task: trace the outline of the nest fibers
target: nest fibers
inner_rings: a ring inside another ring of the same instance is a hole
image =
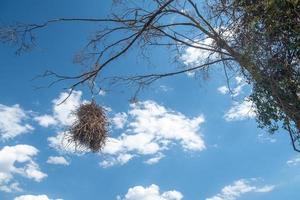
[[[81,147],[82,148],[91,150],[93,152],[97,152],[101,150],[104,146],[107,138],[108,132],[108,121],[105,112],[105,110],[94,102],[90,102],[92,103],[81,104],[78,108],[74,113],[76,117],[76,121],[74,123],[69,129],[70,136],[69,141],[75,143],[77,147]]]

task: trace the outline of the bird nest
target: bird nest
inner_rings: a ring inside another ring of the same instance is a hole
[[[101,150],[104,146],[108,135],[108,122],[105,111],[102,107],[93,102],[80,105],[77,110],[75,110],[74,114],[76,117],[76,119],[72,126],[69,129],[70,136],[69,141],[74,142],[76,146],[82,148],[91,150],[93,152],[97,152]]]

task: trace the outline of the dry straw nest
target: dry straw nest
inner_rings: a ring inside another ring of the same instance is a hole
[[[70,137],[70,142],[74,142],[78,148],[79,147],[90,150],[93,152],[97,152],[101,150],[104,146],[108,135],[108,121],[106,116],[105,109],[98,105],[93,101],[90,103],[81,104],[75,111],[74,114],[76,116],[76,120],[73,124],[69,129]]]

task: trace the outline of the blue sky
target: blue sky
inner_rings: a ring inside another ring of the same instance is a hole
[[[300,156],[292,150],[287,133],[281,131],[270,137],[265,130],[258,129],[250,103],[244,100],[250,89],[237,74],[230,81],[235,94],[229,95],[221,67],[215,66],[211,71],[209,81],[187,74],[160,80],[144,90],[138,95],[139,103],[131,104],[129,100],[135,89],[125,84],[95,96],[97,102],[107,108],[111,123],[109,141],[101,154],[95,154],[83,151],[74,151],[71,145],[66,146],[62,136],[67,126],[72,123],[73,117],[69,114],[81,103],[92,99],[86,88],[77,88],[67,102],[59,106],[57,104],[66,94],[67,81],[52,87],[36,90],[35,87],[49,83],[49,79],[30,80],[48,69],[66,74],[71,74],[80,71],[80,67],[72,62],[73,56],[86,44],[88,35],[97,29],[96,25],[71,23],[53,25],[38,33],[38,47],[20,56],[15,55],[15,48],[8,45],[0,45],[0,196],[0,200],[43,200],[52,199],[79,200],[83,199],[154,200],[242,200],[259,199],[268,200],[297,199],[300,182]],[[0,5],[0,23],[7,24],[16,22],[37,23],[48,19],[60,17],[103,17],[111,11],[110,1],[84,0],[44,1],[29,0],[25,1],[9,0],[1,0]],[[171,59],[174,55],[166,50],[157,48],[150,51],[152,61],[150,64],[138,56],[137,51],[133,51],[109,67],[104,73],[113,74],[148,72],[156,68],[172,69]],[[181,62],[190,65],[201,58],[202,53],[191,49],[186,49],[181,56]]]

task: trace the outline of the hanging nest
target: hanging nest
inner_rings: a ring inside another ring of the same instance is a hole
[[[74,113],[76,120],[73,124],[69,129],[70,136],[69,141],[75,143],[77,148],[78,147],[91,150],[93,152],[98,152],[104,147],[108,134],[108,121],[104,109],[93,101],[91,103],[81,104],[78,108]]]

